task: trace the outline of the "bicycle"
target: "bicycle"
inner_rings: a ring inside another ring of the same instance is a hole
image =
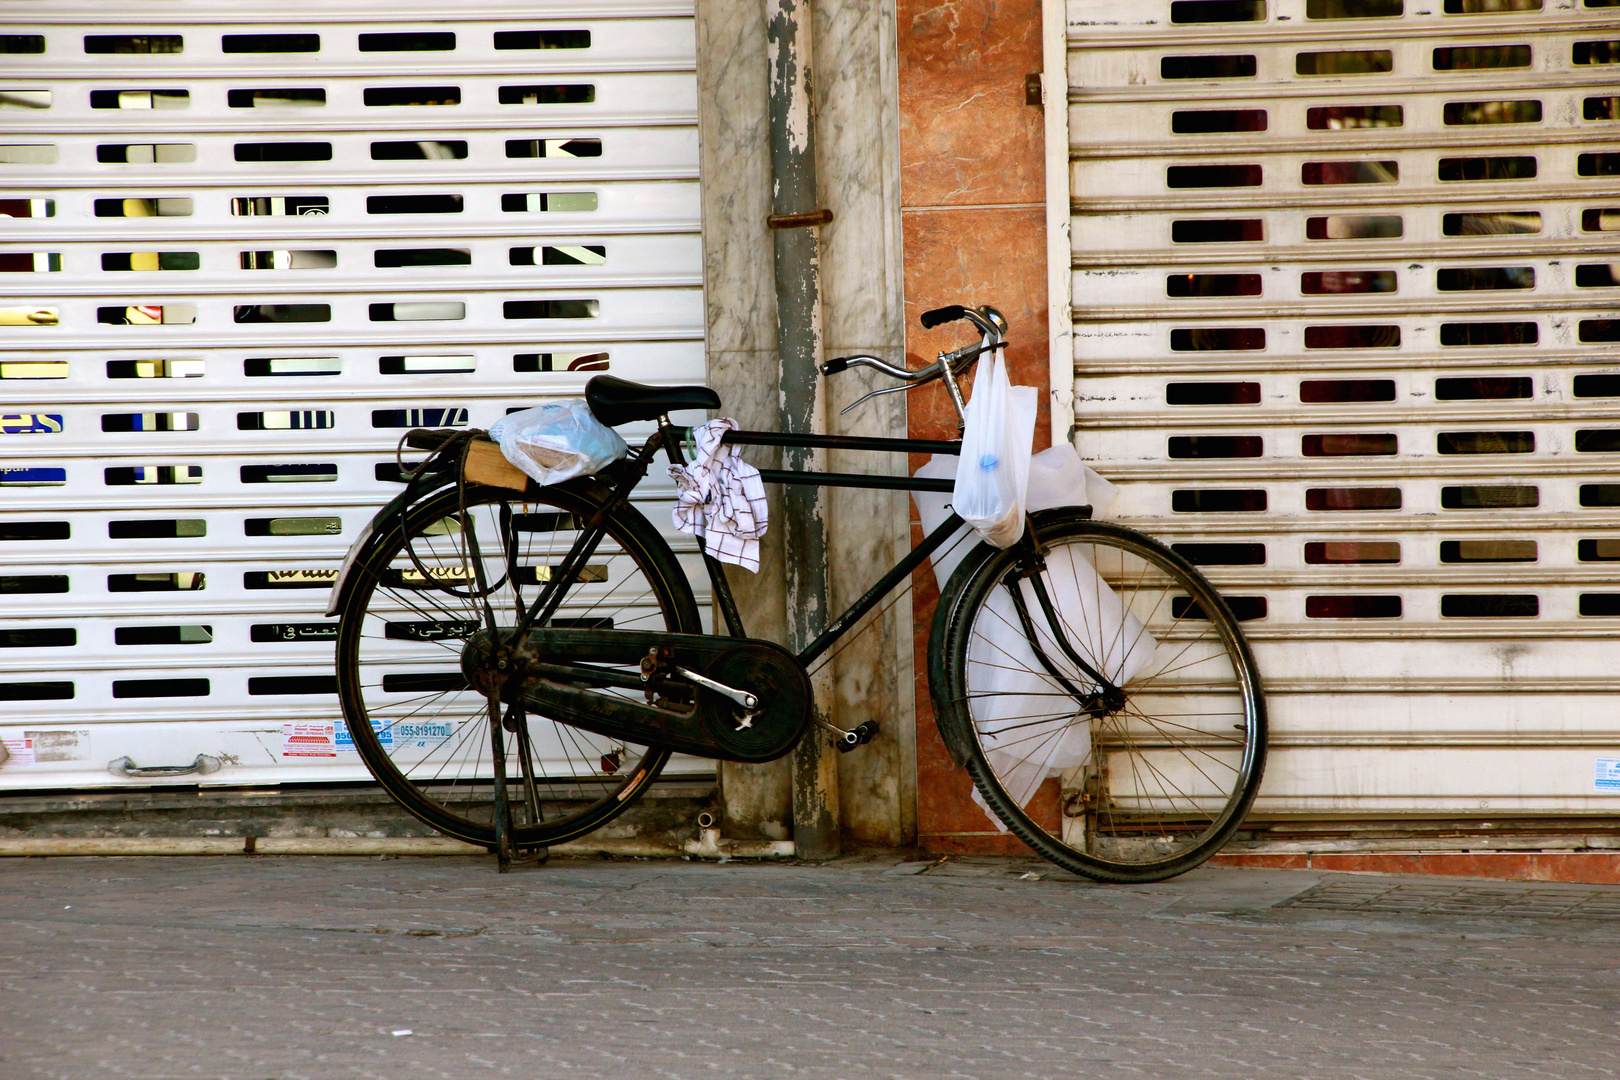
[[[826,728],[845,751],[872,737],[870,724],[846,730],[814,715],[808,670],[844,634],[964,528],[954,512],[797,655],[772,642],[747,637],[721,565],[703,554],[724,633],[705,633],[686,571],[662,535],[630,501],[657,453],[680,465],[687,429],[670,423],[670,411],[719,409],[719,396],[704,386],[658,388],[596,375],[584,390],[591,412],[608,426],[657,421],[646,443],[596,475],[542,488],[508,466],[481,432],[411,431],[401,444],[431,452],[353,545],[333,591],[341,708],[356,748],[378,781],[412,814],[443,833],[494,850],[503,871],[513,855],[574,839],[611,821],[647,791],[673,752],[751,763],[782,757],[814,728]],[[1260,784],[1266,741],[1265,703],[1253,657],[1227,604],[1193,565],[1154,539],[1073,506],[1030,513],[1024,538],[1005,550],[974,542],[942,587],[929,641],[928,676],[938,725],[950,753],[1006,828],[1047,859],[1082,876],[1113,882],[1164,880],[1213,856],[1239,826]],[[867,396],[944,382],[960,415],[966,401],[958,382],[984,352],[1005,346],[1006,320],[992,308],[947,307],[923,315],[925,327],[966,319],[983,337],[913,372],[869,356],[841,357],[820,365],[826,377],[862,365],[900,380]],[[954,454],[960,442],[730,431],[732,444]],[[949,492],[948,479],[762,470],[765,482]]]

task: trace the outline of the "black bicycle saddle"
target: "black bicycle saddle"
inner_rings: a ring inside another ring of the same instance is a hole
[[[694,409],[708,410],[721,408],[721,401],[717,393],[708,387],[694,385],[670,387],[657,387],[633,382],[607,375],[596,375],[588,381],[585,388],[585,399],[592,414],[607,426],[617,426],[636,421],[654,419],[673,410]]]

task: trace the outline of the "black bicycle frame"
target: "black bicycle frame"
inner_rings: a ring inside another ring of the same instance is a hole
[[[808,667],[859,620],[960,529],[964,520],[952,511],[945,521],[829,625],[797,655],[801,664]],[[736,431],[729,431],[722,442],[743,445],[959,455],[961,442]],[[762,481],[769,483],[894,490],[949,492],[955,487],[952,480],[860,474],[772,470],[761,470]],[[1033,576],[1034,590],[1053,638],[1068,659],[1104,692],[1117,691],[1113,683],[1077,653],[1061,629],[1061,622],[1039,576]],[[732,636],[744,637],[727,579],[720,564],[705,552],[705,562],[716,598]],[[1030,643],[1039,661],[1065,688],[1083,698],[1048,657],[1026,609],[1020,589],[1010,590]],[[670,428],[680,441],[689,429]],[[672,461],[680,454],[678,445],[672,453]],[[1034,548],[1037,559],[1043,553]]]
[[[796,656],[806,668],[961,528],[963,520],[952,511],[946,520],[825,628],[823,632]],[[727,431],[722,442],[738,445],[757,445],[795,448],[958,455],[960,451],[960,441],[921,440],[743,431]],[[920,477],[782,470],[760,470],[762,482],[768,483],[868,489],[947,492],[953,489],[953,481]],[[723,612],[734,609],[729,584],[719,563],[705,554],[710,580]],[[688,429],[669,429],[683,439]],[[735,636],[741,636],[739,624]]]
[[[514,630],[519,637],[531,626],[549,619],[563,600],[567,586],[598,545],[604,533],[603,523],[644,477],[654,455],[663,449],[673,464],[683,464],[682,443],[692,429],[663,424],[628,464],[610,496],[582,527],[580,535]],[[801,664],[809,666],[858,621],[959,530],[964,521],[953,513],[833,622],[796,656]],[[743,431],[733,430],[724,435],[725,443],[813,449],[853,450],[957,455],[961,442]],[[767,483],[891,490],[950,492],[953,481],[918,477],[761,469],[761,479]],[[704,563],[730,636],[746,637],[723,566],[705,551]]]

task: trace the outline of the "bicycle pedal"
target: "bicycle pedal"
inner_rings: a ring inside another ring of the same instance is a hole
[[[878,731],[878,726],[875,722],[867,721],[848,731],[832,728],[837,735],[832,744],[842,753],[851,752],[860,746],[869,744]]]

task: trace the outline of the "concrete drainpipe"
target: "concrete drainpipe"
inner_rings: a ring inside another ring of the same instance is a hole
[[[767,0],[767,51],[769,66],[769,131],[773,186],[772,217],[780,379],[779,387],[781,430],[792,433],[824,433],[826,425],[818,364],[822,346],[819,288],[819,227],[832,219],[819,205],[810,85],[811,21],[807,0]],[[799,652],[827,625],[828,601],[826,498],[818,487],[786,485],[782,501],[786,568],[788,647]],[[819,726],[803,738],[793,758],[793,808],[795,853],[802,859],[827,859],[840,854],[837,755]],[[824,451],[785,448],[784,469],[824,471]],[[825,671],[812,679],[817,702],[832,700],[831,673]]]

